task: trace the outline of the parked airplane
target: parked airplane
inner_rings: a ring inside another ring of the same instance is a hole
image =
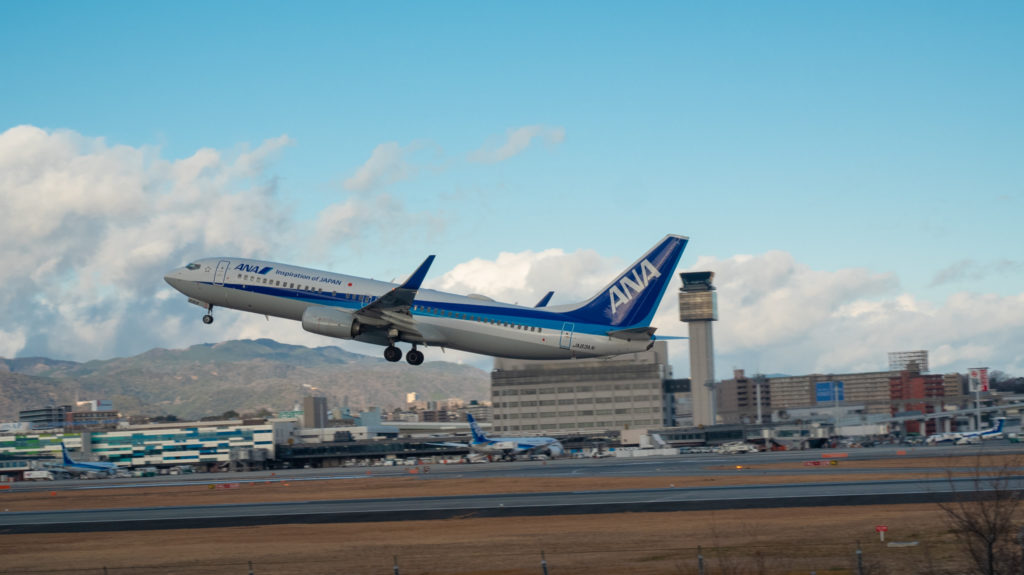
[[[71,458],[67,449],[63,442],[61,444],[62,449],[63,461],[60,469],[66,472],[79,475],[83,474],[112,475],[116,474],[118,470],[118,465],[108,462],[96,462],[76,461]]]
[[[494,356],[523,359],[562,359],[610,356],[647,350],[655,342],[654,327],[649,326],[689,238],[669,234],[594,296],[581,303],[547,307],[547,295],[534,308],[502,303],[480,295],[463,296],[420,288],[435,255],[430,255],[402,285],[263,261],[234,258],[203,258],[166,274],[164,279],[193,303],[207,309],[202,322],[212,324],[215,306],[301,321],[304,330],[317,334],[386,346],[383,357],[394,363],[403,355],[396,342],[412,343],[405,360],[416,366],[425,360],[417,345],[435,346]]]
[[[967,432],[948,432],[931,435],[924,441],[929,444],[950,443],[962,444],[975,443],[980,443],[982,440],[1003,438],[1005,417],[999,417],[996,421],[996,425],[987,429]]]
[[[507,437],[489,438],[485,435],[472,415],[467,413],[467,418],[472,434],[472,441],[468,443],[455,443],[451,442],[432,444],[453,447],[465,447],[476,453],[487,455],[499,455],[504,459],[513,460],[520,456],[539,456],[557,457],[565,454],[564,448],[558,440],[550,437]]]

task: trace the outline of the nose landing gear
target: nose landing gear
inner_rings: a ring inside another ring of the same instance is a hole
[[[213,323],[214,319],[212,314],[214,305],[210,304],[208,306],[207,312],[202,318],[203,323],[208,325]]]

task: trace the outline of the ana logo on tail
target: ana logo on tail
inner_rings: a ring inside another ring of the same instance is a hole
[[[638,268],[633,270],[631,275],[625,275],[621,277],[617,285],[613,285],[609,290],[610,305],[612,314],[614,315],[618,306],[630,302],[634,296],[639,294],[650,284],[650,280],[661,276],[657,269],[645,258]]]
[[[485,434],[483,433],[475,419],[470,413],[467,413],[467,420],[470,426],[474,444],[475,443],[481,443],[489,441]]]

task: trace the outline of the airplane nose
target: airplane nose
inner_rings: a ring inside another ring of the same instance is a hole
[[[174,270],[164,275],[164,281],[177,290],[181,291],[181,285],[183,284],[182,273],[180,270]]]

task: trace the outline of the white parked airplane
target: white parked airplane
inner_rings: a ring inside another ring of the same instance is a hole
[[[558,440],[550,437],[506,437],[490,438],[485,435],[471,414],[467,414],[467,420],[470,426],[472,434],[472,441],[468,443],[455,443],[451,442],[432,444],[453,447],[465,447],[474,452],[486,455],[499,455],[504,459],[513,460],[520,456],[537,456],[558,457],[565,454],[564,448]]]
[[[108,462],[96,462],[76,461],[71,458],[67,449],[63,442],[61,443],[63,460],[59,470],[78,475],[84,474],[113,475],[117,473],[118,467],[116,464]]]
[[[983,440],[992,439],[999,439],[1003,437],[1005,420],[1005,417],[999,417],[996,421],[996,425],[987,429],[967,432],[948,432],[931,435],[924,441],[929,444],[950,443],[950,442],[958,444],[979,443]]]
[[[434,257],[430,255],[404,283],[397,284],[258,260],[225,257],[201,259],[165,274],[165,281],[207,311],[203,323],[211,323],[215,306],[301,321],[303,329],[311,333],[387,346],[383,354],[388,361],[400,361],[402,354],[396,342],[412,343],[405,360],[417,366],[425,359],[417,345],[434,346],[500,357],[543,360],[610,356],[648,350],[656,340],[650,324],[689,238],[669,234],[593,297],[581,303],[547,307],[549,294],[535,308],[501,303],[480,295],[464,296],[420,288]]]

